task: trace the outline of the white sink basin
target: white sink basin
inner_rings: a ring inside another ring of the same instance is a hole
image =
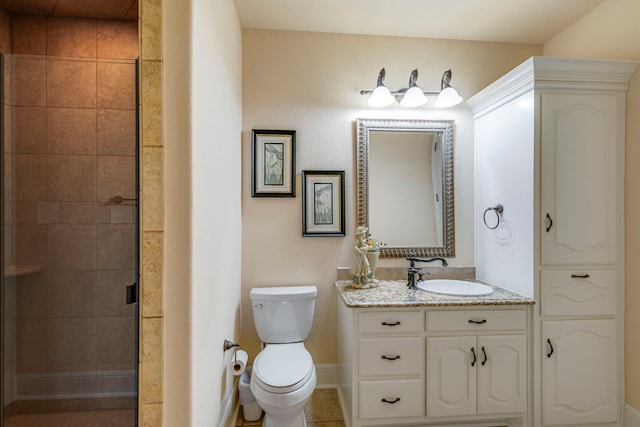
[[[493,289],[490,287],[483,284],[461,280],[445,279],[432,279],[430,280],[424,280],[417,283],[416,287],[422,290],[435,293],[458,296],[478,296],[493,294]]]

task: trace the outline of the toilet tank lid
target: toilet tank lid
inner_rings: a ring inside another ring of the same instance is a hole
[[[317,286],[283,286],[281,287],[270,287],[252,288],[250,294],[250,299],[275,300],[280,300],[285,297],[290,300],[309,298],[317,295]]]

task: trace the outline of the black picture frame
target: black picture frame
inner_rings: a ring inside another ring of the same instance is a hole
[[[296,130],[277,130],[253,129],[252,133],[251,180],[251,197],[296,197],[296,172],[295,168],[296,158]]]
[[[322,236],[326,237],[345,236],[345,194],[344,187],[345,171],[310,170],[302,170],[302,237]]]

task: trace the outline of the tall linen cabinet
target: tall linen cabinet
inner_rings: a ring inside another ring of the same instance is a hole
[[[635,62],[532,57],[469,100],[475,123],[475,249],[477,278],[534,298],[536,302],[534,309],[530,360],[531,420],[534,427],[576,425],[584,427],[621,426],[624,397],[623,321],[624,317],[624,150],[625,94],[629,78],[638,66]],[[491,207],[504,206],[501,214]]]

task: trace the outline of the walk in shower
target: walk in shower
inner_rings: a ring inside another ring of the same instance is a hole
[[[37,27],[45,33],[46,53],[3,54],[2,59],[2,223],[2,414],[0,426],[104,425],[135,426],[137,417],[138,315],[137,297],[138,259],[138,173],[136,71],[137,34],[136,23],[87,19],[34,18],[21,17],[18,25],[12,25],[13,38],[24,43]],[[64,35],[72,44],[59,48],[61,55],[52,55],[51,43]],[[94,34],[95,40],[85,40],[81,34]],[[99,421],[101,412],[108,415],[103,424]],[[31,34],[15,34],[21,27]],[[124,46],[133,40],[136,46]]]

